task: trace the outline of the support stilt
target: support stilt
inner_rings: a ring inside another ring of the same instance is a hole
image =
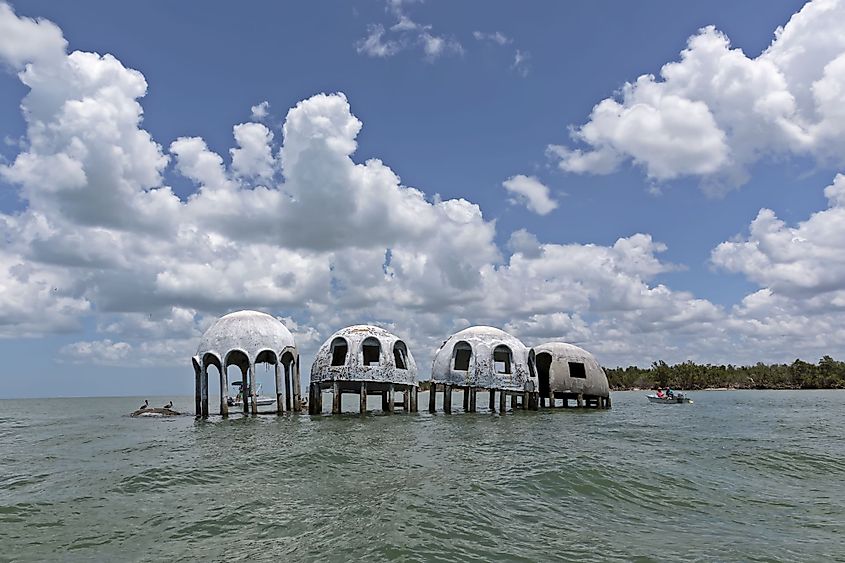
[[[578,408],[582,408],[584,405],[584,403],[583,394],[579,393],[577,396],[577,406]]]
[[[219,373],[220,385],[220,414],[223,418],[228,417],[228,383],[226,371],[221,369]]]
[[[387,402],[388,412],[393,413],[395,405],[395,389],[393,384],[389,384],[388,395]]]
[[[477,388],[472,386],[469,390],[469,411],[474,413],[477,412],[476,404],[477,398]]]
[[[280,361],[277,361],[274,366],[274,370],[276,394],[276,399],[277,415],[283,414],[284,410],[284,399],[283,384],[282,365]]]
[[[500,390],[499,393],[500,394],[499,399],[499,412],[502,416],[506,413],[507,405],[507,392],[503,390]]]
[[[495,401],[496,391],[494,388],[490,388],[492,389],[489,389],[489,408],[491,413],[495,413],[496,409],[495,408]]]
[[[429,390],[429,412],[433,414],[436,410],[436,398],[437,384],[432,381]]]
[[[367,407],[367,383],[362,381],[360,388],[360,413],[362,416],[366,415]]]
[[[199,419],[202,415],[202,370],[206,368],[201,368],[201,370],[195,373],[195,417]]]
[[[463,387],[463,408],[464,412],[469,412],[470,395],[469,391],[469,387]]]
[[[320,392],[318,383],[309,383],[309,390],[308,411],[309,415],[314,415],[319,414],[317,407],[319,400],[318,396]]]
[[[295,366],[293,376],[293,410],[298,414],[302,412],[301,388],[300,358],[298,354],[295,360]]]
[[[251,407],[251,411],[253,415],[258,415],[257,392],[257,383],[256,385],[257,376],[255,366],[255,364],[250,364],[249,368],[250,372],[250,385]]]
[[[334,381],[333,384],[333,393],[332,414],[341,414],[341,401],[342,395],[340,389],[340,385],[338,381]]]
[[[207,418],[209,416],[208,393],[208,381],[207,368],[203,368],[202,387],[202,400],[201,409],[203,418]]]
[[[444,397],[443,400],[443,407],[444,413],[449,414],[451,413],[452,393],[452,386],[449,384],[445,384],[443,388]]]

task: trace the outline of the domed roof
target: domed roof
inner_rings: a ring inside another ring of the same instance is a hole
[[[254,362],[259,352],[266,350],[272,350],[278,355],[286,348],[296,348],[293,336],[283,323],[270,315],[259,311],[244,310],[227,314],[217,320],[203,335],[197,350],[197,355],[200,359],[207,353],[211,353],[217,356],[220,360],[224,360],[227,354],[233,350],[240,350],[247,354],[251,362]]]
[[[541,379],[547,378],[550,390],[556,392],[566,392],[605,397],[609,396],[609,386],[606,374],[594,356],[589,352],[577,346],[562,342],[548,342],[532,347],[535,355],[538,372]],[[550,361],[542,362],[541,354],[548,354],[552,357]]]
[[[395,335],[384,329],[370,325],[354,325],[339,330],[327,339],[316,354],[311,371],[311,382],[343,380],[409,384],[416,384],[417,369],[414,358],[405,342]],[[373,338],[379,343],[378,358],[370,358],[369,362],[364,358],[363,347],[364,341]],[[335,342],[346,343],[346,351],[335,354]],[[395,348],[397,343],[401,343],[399,349],[404,349],[397,360]],[[404,361],[404,367],[399,363]]]
[[[436,352],[433,363],[431,377],[433,381],[452,384],[494,388],[522,390],[527,382],[535,378],[528,360],[529,350],[519,339],[500,329],[489,326],[472,326],[450,336]],[[506,346],[511,352],[510,365],[504,369],[509,369],[511,373],[499,373],[496,368],[495,351],[498,346]],[[455,346],[462,341],[470,346],[471,353],[466,365],[456,369],[456,357]]]
[[[548,351],[557,355],[572,357],[578,357],[587,358],[595,360],[594,356],[589,352],[575,345],[563,342],[548,342],[536,346],[533,348],[536,354],[542,351]]]

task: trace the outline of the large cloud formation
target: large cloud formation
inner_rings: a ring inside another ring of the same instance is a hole
[[[573,140],[582,147],[551,145],[548,151],[558,159],[560,168],[568,172],[607,174],[628,160],[643,168],[648,177],[658,182],[685,176],[701,177],[704,187],[717,192],[746,182],[750,165],[769,155],[807,155],[835,165],[845,165],[845,35],[842,30],[845,12],[844,0],[814,0],[793,16],[783,28],[777,29],[772,45],[756,58],[750,58],[740,49],[732,48],[728,38],[710,25],[691,38],[679,61],[663,65],[659,77],[644,75],[623,86],[618,97],[604,99],[594,107],[588,122],[572,131]]]
[[[19,17],[8,6],[0,3],[0,57],[30,90],[21,104],[27,128],[24,147],[11,164],[0,167],[3,179],[17,186],[24,205],[18,211],[0,215],[4,244],[0,253],[0,335],[10,337],[79,330],[84,321],[97,327],[93,338],[68,345],[61,351],[67,361],[114,364],[131,357],[140,364],[165,363],[184,365],[202,331],[221,313],[248,306],[274,312],[294,331],[306,354],[338,327],[355,322],[376,322],[411,339],[422,366],[444,336],[473,322],[502,325],[531,341],[560,338],[590,346],[608,363],[690,358],[688,344],[698,358],[736,354],[735,334],[750,334],[771,315],[755,316],[751,302],[732,312],[656,281],[677,267],[658,258],[667,247],[643,233],[620,238],[612,246],[542,243],[524,228],[511,234],[507,255],[495,244],[496,226],[477,205],[463,199],[446,200],[402,184],[398,175],[380,160],[355,161],[356,139],[362,126],[342,93],[314,95],[290,108],[279,131],[257,121],[235,124],[228,159],[211,150],[201,137],[181,137],[164,147],[142,128],[142,99],[148,88],[143,75],[112,56],[76,51],[68,53],[61,31],[50,22]],[[165,183],[170,174],[179,174],[196,185],[190,196],[181,200]],[[554,209],[539,191],[512,185],[540,213]],[[714,260],[731,270],[730,252],[750,252],[739,247],[719,250]],[[760,281],[778,291],[779,274],[774,266]],[[840,202],[840,188],[830,189],[832,199]]]

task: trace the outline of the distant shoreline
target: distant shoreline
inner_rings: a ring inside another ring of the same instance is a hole
[[[844,390],[840,387],[810,388],[804,387],[715,387],[691,388],[668,386],[674,390],[687,392],[702,391],[808,391],[831,390]],[[645,387],[611,387],[610,391],[635,391],[650,392],[656,390],[657,386],[649,388]]]

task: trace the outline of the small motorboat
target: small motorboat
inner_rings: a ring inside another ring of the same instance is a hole
[[[647,395],[647,398],[650,403],[667,404],[692,404],[693,400],[687,397],[682,393],[672,393],[674,394],[660,396],[653,394]]]
[[[230,407],[239,407],[243,405],[243,385],[241,381],[232,382],[232,386],[238,388],[237,394],[233,397],[227,397],[227,405]],[[256,406],[268,406],[276,404],[276,399],[273,397],[261,395],[261,386],[259,383],[256,390],[258,392],[255,400]]]

